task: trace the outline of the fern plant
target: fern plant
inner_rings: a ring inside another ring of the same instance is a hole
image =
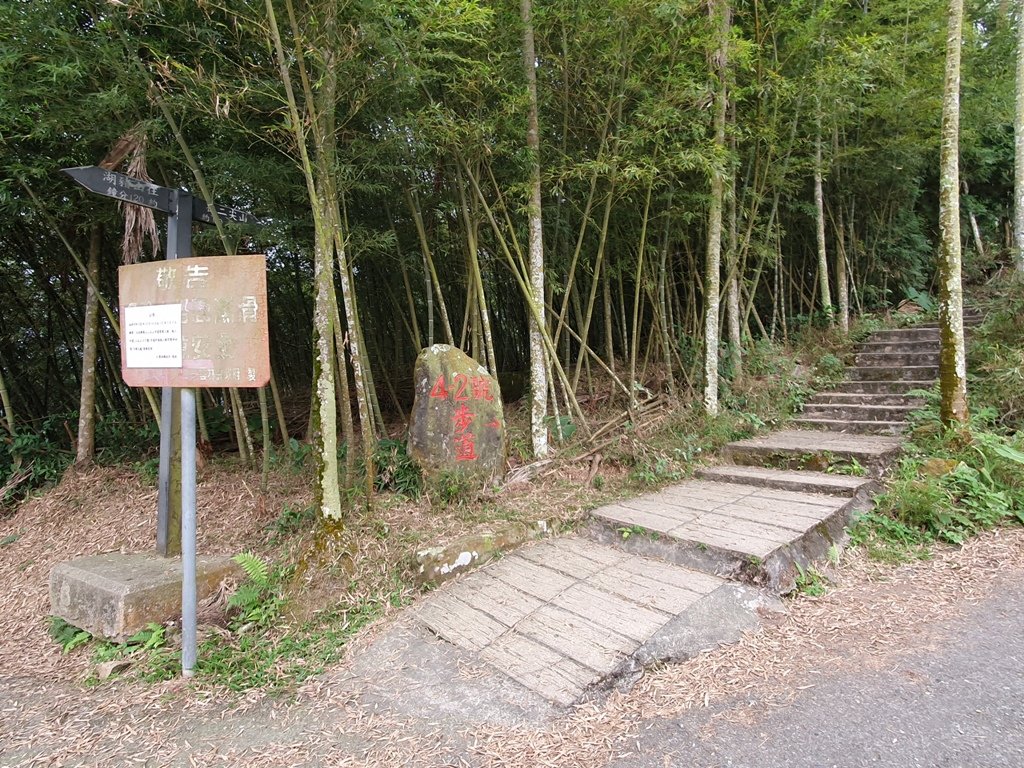
[[[279,571],[271,572],[269,564],[250,552],[244,552],[234,556],[233,560],[241,566],[247,578],[228,599],[228,606],[235,614],[232,624],[235,629],[250,625],[265,626],[271,623],[279,614],[283,599],[278,591]]]
[[[66,654],[78,647],[87,643],[92,639],[92,635],[87,631],[81,629],[56,616],[50,616],[48,631],[52,639],[61,646],[62,652]]]

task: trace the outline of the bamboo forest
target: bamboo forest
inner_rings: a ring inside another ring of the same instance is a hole
[[[324,515],[340,516],[340,499],[372,473],[381,442],[400,439],[413,403],[413,366],[421,350],[437,343],[458,346],[498,378],[503,400],[529,423],[514,453],[520,463],[540,459],[568,437],[597,441],[612,409],[636,415],[657,400],[715,412],[732,407],[750,355],[813,326],[845,334],[853,318],[910,301],[929,309],[939,294],[940,151],[949,8],[926,0],[523,0],[519,3],[472,0],[16,0],[0,4],[0,265],[6,320],[0,328],[0,483],[6,493],[56,477],[68,465],[156,449],[160,393],[127,386],[121,379],[117,267],[165,257],[165,217],[86,192],[59,171],[93,164],[250,213],[258,227],[223,220],[193,229],[194,255],[266,254],[272,382],[264,389],[205,389],[199,407],[201,445],[257,466],[261,440],[277,452],[310,450],[317,459],[317,497]],[[959,198],[965,282],[1014,269],[1014,135],[1021,4],[1007,0],[967,0],[964,11],[959,100]]]

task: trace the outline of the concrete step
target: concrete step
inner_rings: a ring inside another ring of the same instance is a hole
[[[800,417],[814,419],[844,419],[860,421],[905,421],[909,414],[917,408],[913,405],[888,405],[859,403],[855,404],[836,404],[806,403]]]
[[[964,328],[975,328],[983,322],[983,316],[969,316],[965,314],[963,320]],[[939,328],[938,322],[928,322],[916,327],[930,330]]]
[[[915,398],[900,394],[828,392],[823,392],[813,396],[805,403],[805,410],[808,405],[821,405],[828,404],[851,405],[902,406],[920,407],[924,401],[920,398]]]
[[[802,428],[811,429],[820,429],[843,433],[878,435],[897,435],[905,431],[908,424],[904,421],[858,420],[846,419],[834,419],[814,417],[800,417],[792,420],[793,424]]]
[[[935,341],[920,341],[880,342],[868,341],[858,344],[855,349],[857,353],[914,353],[933,350],[938,354],[939,342]]]
[[[854,363],[856,367],[894,367],[917,366],[937,366],[939,362],[939,352],[937,348],[921,350],[920,345],[917,350],[912,352],[905,351],[895,352],[862,352],[855,354]]]
[[[845,528],[855,511],[866,507],[861,499],[704,480],[690,480],[655,493],[592,510],[589,532],[601,541],[638,554],[655,557],[718,576],[754,583],[780,594],[795,589],[798,563],[802,568],[826,556],[830,548],[845,541]]]
[[[874,367],[851,367],[846,369],[846,379],[853,381],[925,381],[937,379],[939,373],[937,364],[926,366],[905,366],[896,368]]]
[[[723,447],[722,453],[725,459],[735,464],[797,469],[811,468],[823,471],[832,461],[847,462],[855,460],[867,469],[872,477],[877,477],[893,461],[900,451],[902,440],[896,437],[852,434],[830,431],[794,429],[789,429],[730,443]]]
[[[916,390],[930,390],[934,384],[934,380],[895,380],[891,381],[869,380],[861,381],[846,381],[838,383],[834,388],[834,392],[842,394],[846,393],[853,394],[904,394]]]
[[[701,469],[697,473],[698,477],[709,480],[808,493],[852,497],[860,493],[873,493],[878,487],[877,481],[870,478],[803,470],[782,470],[773,468],[736,465],[720,465]]]
[[[885,329],[874,332],[868,337],[867,341],[873,343],[923,342],[928,341],[939,342],[939,334],[938,329],[916,328],[914,329]]]

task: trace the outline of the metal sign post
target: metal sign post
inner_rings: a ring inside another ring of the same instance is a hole
[[[155,311],[175,304],[150,300],[147,305],[158,318],[141,320],[130,326],[122,296],[122,376],[132,386],[161,386],[160,472],[158,485],[157,552],[165,557],[182,553],[182,676],[189,677],[193,672],[197,656],[196,528],[196,386],[256,387],[265,385],[269,377],[265,306],[259,318],[252,307],[241,307],[242,320],[263,321],[254,338],[264,351],[258,366],[248,366],[244,382],[238,374],[233,382],[222,381],[223,376],[204,377],[205,369],[193,364],[184,377],[167,373],[184,369],[184,334],[182,330],[187,299],[178,302],[176,326],[172,314]],[[165,263],[192,257],[192,221],[215,223],[209,206],[186,190],[163,187],[95,166],[62,169],[89,192],[168,213]],[[250,224],[259,220],[246,212],[214,204],[213,208],[221,219]],[[171,364],[162,361],[151,351],[177,332],[177,355]],[[191,362],[206,364],[216,373],[211,360],[200,359],[203,337],[190,343]],[[163,284],[159,273],[155,282],[169,288],[168,275],[177,271],[166,266]],[[265,304],[265,261],[261,260],[263,283],[262,300]],[[195,274],[205,275],[209,268],[194,266]],[[158,336],[151,335],[154,322],[160,326]],[[135,345],[130,354],[128,347],[134,331]],[[244,297],[256,304],[255,295]],[[122,266],[122,290],[125,282]]]
[[[182,501],[180,491],[182,479],[182,445],[181,426],[189,416],[181,408],[181,391],[164,385],[161,391],[161,447],[158,480],[158,505],[156,547],[159,554],[166,556],[180,554],[182,550]],[[169,190],[169,209],[165,260],[191,257],[192,253],[191,233],[192,221],[191,210],[192,194],[182,190]]]

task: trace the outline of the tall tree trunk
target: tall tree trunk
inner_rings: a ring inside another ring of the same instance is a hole
[[[836,285],[839,327],[843,336],[847,336],[849,332],[849,279],[847,265],[844,218],[842,199],[841,194],[837,194],[837,213],[835,225],[836,231]],[[837,126],[833,131],[833,157],[839,157],[839,131]],[[840,168],[837,164],[835,176],[837,188],[842,189],[842,180],[840,176]]]
[[[374,486],[375,467],[373,458],[376,448],[376,429],[372,410],[375,397],[369,367],[363,356],[365,345],[362,335],[361,322],[357,307],[352,275],[336,207],[332,211],[335,234],[335,247],[338,264],[343,305],[347,319],[349,360],[353,370],[353,378],[360,421],[360,433],[365,471],[365,483],[367,502],[371,499]]]
[[[532,22],[532,0],[521,0],[520,7],[523,26],[523,64],[527,83],[529,104],[528,115],[527,148],[531,156],[529,213],[529,277],[531,294],[527,299],[535,303],[537,309],[529,315],[532,444],[534,456],[540,458],[546,456],[548,451],[547,427],[545,420],[547,413],[547,369],[542,335],[545,321],[544,295],[544,263],[542,231],[539,122],[533,23]]]
[[[816,223],[816,233],[819,281],[823,313],[830,324],[834,321],[834,310],[832,304],[830,291],[825,231],[825,212],[823,186],[823,165],[820,117],[815,145],[814,172],[814,196]]]
[[[413,193],[408,188],[405,194],[406,200],[415,224],[425,266],[427,288],[426,293],[428,301],[428,345],[432,346],[434,342],[433,311],[433,295],[430,290],[431,284],[436,292],[439,312],[445,336],[445,343],[454,347],[455,343],[449,319],[448,312],[429,245],[421,210],[417,200]]]
[[[629,405],[631,409],[636,407],[636,394],[640,386],[636,373],[637,355],[640,339],[640,323],[642,299],[643,270],[646,247],[646,236],[650,214],[650,206],[654,182],[652,177],[647,190],[642,218],[636,270],[634,277],[634,288],[632,322],[630,330],[629,359]]]
[[[490,374],[496,378],[498,373],[488,306],[479,259],[478,226],[476,216],[477,206],[472,212],[466,194],[461,171],[458,174],[460,207],[466,232],[466,242],[468,258],[469,277],[474,287],[486,364]]]
[[[940,364],[940,418],[946,427],[965,426],[968,420],[965,342],[964,338],[959,197],[959,101],[961,45],[963,18],[963,0],[950,0],[949,8],[940,154],[940,216],[939,221],[941,237],[938,270],[939,288]]]
[[[95,447],[96,387],[97,339],[99,323],[99,298],[96,287],[99,282],[99,260],[102,241],[102,229],[98,223],[91,227],[87,269],[89,276],[87,283],[83,337],[83,355],[76,457],[76,464],[86,464],[93,462]]]
[[[663,235],[663,241],[661,249],[657,289],[657,303],[660,320],[659,325],[668,392],[671,399],[675,400],[677,396],[676,382],[673,369],[672,348],[672,325],[670,315],[670,304],[667,300],[667,290],[668,274],[667,269],[671,230],[671,203],[672,195],[670,190],[668,209],[665,215],[665,227]]]
[[[342,423],[342,434],[345,446],[345,471],[343,476],[346,487],[350,487],[356,464],[356,453],[354,445],[354,425],[351,406],[351,395],[348,378],[345,348],[345,340],[344,325],[342,321],[335,291],[332,295],[332,311],[335,343],[337,376],[336,389],[338,400],[338,407]]]
[[[737,384],[743,379],[741,314],[740,311],[740,278],[745,266],[740,261],[738,223],[738,195],[737,174],[735,170],[730,170],[726,204],[728,225],[727,242],[727,310],[726,314],[729,339],[730,366],[733,380]],[[727,105],[727,118],[735,127],[736,119],[736,104]],[[729,137],[728,144],[731,157],[736,155],[736,139],[734,130]],[[751,210],[751,219],[755,219],[755,212]],[[756,285],[752,290],[752,301],[756,290]]]
[[[1018,275],[1024,275],[1024,17],[1018,20],[1014,127],[1015,147],[1014,204],[1013,222],[1014,262]]]
[[[845,231],[842,206],[840,205],[838,215],[839,219],[837,224],[836,245],[837,256],[836,265],[836,277],[838,300],[838,314],[840,330],[844,336],[848,335],[850,310],[849,295],[849,279],[847,267],[847,260],[845,238]]]
[[[286,452],[290,456],[292,452],[288,428],[284,413],[283,406],[277,384],[276,375],[272,366],[271,371],[270,384],[281,440]],[[208,439],[208,436],[203,439]]]
[[[318,470],[316,497],[320,514],[327,519],[341,521],[342,513],[337,456],[337,407],[335,396],[333,353],[333,324],[331,296],[333,292],[333,233],[329,221],[325,221],[325,205],[317,189],[314,167],[306,146],[305,122],[300,116],[289,70],[290,55],[286,54],[278,26],[272,0],[264,1],[281,79],[286,93],[291,127],[293,131],[314,219],[315,242],[314,255],[314,400],[311,418],[315,423],[313,433],[316,447]]]
[[[743,379],[742,353],[742,336],[740,314],[740,266],[738,256],[737,206],[736,195],[736,181],[734,172],[730,177],[730,193],[727,200],[728,218],[727,256],[726,260],[728,280],[727,289],[727,305],[726,312],[729,340],[730,364],[733,382],[738,383]]]
[[[718,411],[718,359],[719,335],[720,280],[723,204],[725,181],[721,162],[726,150],[725,129],[727,109],[726,75],[730,21],[730,14],[727,0],[712,0],[709,5],[709,12],[716,35],[717,51],[712,55],[715,89],[714,122],[714,144],[718,154],[711,173],[711,197],[709,206],[704,288],[704,331],[705,351],[704,368],[705,376],[704,407],[709,415],[716,415]]]

